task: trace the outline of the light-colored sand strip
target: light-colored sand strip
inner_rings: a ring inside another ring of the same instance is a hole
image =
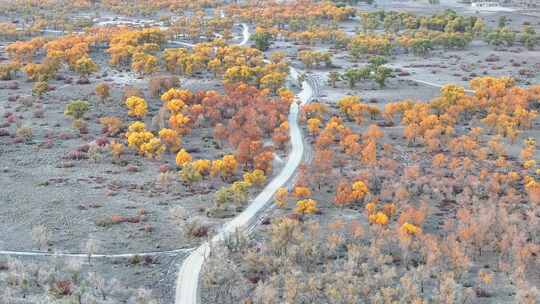
[[[429,86],[440,88],[441,88],[444,86],[439,84],[427,81],[411,78],[404,77],[403,79],[409,80],[418,83],[423,84]],[[475,94],[474,93],[476,92],[473,90],[467,89],[463,90],[467,93]]]
[[[156,251],[133,253],[111,254],[91,254],[90,253],[91,258],[129,258],[138,256],[142,257],[147,256],[170,255],[175,255],[181,253],[187,253],[194,250],[196,248],[184,248],[182,249],[178,249],[163,251]],[[16,251],[0,250],[0,255],[11,256],[18,256],[51,257],[62,257],[85,258],[89,258],[89,253],[71,253],[53,252],[31,251]]]

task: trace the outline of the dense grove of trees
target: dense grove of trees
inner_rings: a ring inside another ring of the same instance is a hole
[[[495,28],[488,28],[480,17],[463,17],[450,10],[431,16],[418,16],[411,13],[390,11],[362,12],[356,12],[346,7],[338,7],[326,2],[324,5],[300,1],[289,5],[271,6],[234,6],[229,10],[232,14],[256,23],[258,27],[258,33],[265,33],[274,39],[288,39],[310,45],[317,43],[326,43],[341,48],[347,48],[354,59],[367,54],[387,55],[391,52],[410,51],[417,55],[425,56],[432,50],[436,48],[451,49],[465,49],[474,38],[482,38],[493,45],[505,45],[510,46],[517,42],[521,43],[531,50],[538,44],[539,37],[531,26],[525,26],[520,34],[511,30],[503,23]],[[356,36],[352,37],[337,27],[334,22],[347,19],[354,15],[358,16],[359,22],[359,32]]]
[[[253,21],[259,26],[266,27],[275,25],[278,29],[288,27],[294,31],[308,28],[312,25],[320,20],[344,21],[353,15],[354,9],[347,7],[339,7],[332,3],[328,2],[294,1],[287,3],[281,3],[277,5],[271,1],[262,3],[255,1],[243,5],[232,5],[228,8],[227,13],[232,16],[236,16],[242,19]]]
[[[53,78],[60,69],[65,65],[85,78],[99,69],[98,65],[94,62],[90,55],[91,51],[103,44],[108,44],[111,40],[113,34],[125,33],[126,30],[116,29],[99,29],[90,32],[85,35],[68,35],[50,40],[40,37],[34,38],[27,41],[18,41],[7,46],[6,51],[13,62],[18,62],[24,65],[22,69],[32,81],[46,81]],[[35,62],[37,58],[43,55],[46,55],[39,63]],[[148,33],[144,29],[139,35],[144,35]],[[118,58],[113,54],[113,62]]]
[[[288,70],[288,64],[281,58],[268,63],[265,63],[261,52],[257,49],[226,45],[224,41],[220,40],[216,40],[210,43],[201,43],[196,45],[191,51],[183,48],[165,49],[162,56],[166,69],[172,73],[189,76],[204,71],[209,70],[215,75],[221,75],[228,84],[240,83],[240,82],[270,89],[272,92],[276,92],[284,83]]]
[[[405,51],[424,56],[437,47],[463,49],[476,37],[483,37],[489,44],[510,46],[519,42],[531,50],[538,44],[539,36],[531,26],[525,25],[521,33],[510,30],[504,20],[495,29],[488,29],[481,18],[459,16],[451,10],[437,15],[420,17],[410,13],[386,12],[355,12],[349,8],[336,6],[330,3],[312,3],[308,1],[282,5],[231,5],[228,10],[229,14],[257,23],[256,44],[259,49],[264,50],[268,47],[268,40],[283,37],[311,44],[317,41],[333,44],[337,47],[347,49],[353,58],[358,59],[369,54],[387,55],[393,52]],[[212,37],[215,32],[222,32],[225,38],[229,38],[232,18],[208,18],[200,12],[192,16],[179,18],[166,33],[156,29],[131,30],[114,28],[92,29],[83,35],[68,35],[48,41],[42,37],[10,44],[6,49],[11,59],[24,64],[23,69],[33,81],[45,80],[54,76],[64,63],[85,78],[99,69],[90,56],[92,50],[105,45],[111,57],[110,64],[121,67],[130,67],[133,71],[142,75],[152,74],[160,70],[161,56],[168,71],[191,75],[207,68],[215,74],[223,74],[230,82],[242,81],[258,85],[265,76],[264,86],[276,91],[284,81],[286,67],[282,64],[270,65],[261,70],[261,55],[244,48],[227,47],[222,40],[200,44],[192,51],[184,49],[170,49],[160,54],[167,36],[181,36],[197,40],[201,37]],[[309,68],[320,63],[331,64],[331,55],[307,50],[299,53],[300,58]],[[349,18],[354,14],[358,15],[361,32],[352,37],[343,32],[334,23]],[[9,66],[3,65],[2,78],[12,78],[16,70],[14,65]],[[13,35],[13,27],[6,23],[0,30],[7,37]],[[31,61],[44,50],[47,56],[39,64]],[[173,4],[165,1],[155,6],[161,7]]]
[[[282,149],[288,139],[287,113],[292,100],[288,91],[281,91],[278,97],[270,97],[268,91],[244,84],[226,86],[226,94],[222,95],[214,91],[196,92],[173,88],[161,95],[163,106],[155,118],[161,119],[159,130],[151,131],[144,122],[147,111],[147,105],[144,99],[138,96],[127,97],[125,103],[130,115],[140,119],[129,125],[126,137],[128,146],[147,158],[161,158],[164,153],[176,154],[175,161],[180,170],[178,174],[181,180],[188,185],[217,178],[232,184],[228,187],[224,187],[216,193],[216,207],[225,209],[230,201],[239,204],[246,202],[249,188],[262,185],[267,175],[271,173],[275,149]],[[183,146],[183,137],[189,135],[193,129],[212,127],[215,141],[220,147],[225,145],[232,149],[235,153],[216,160],[196,159]],[[102,119],[102,123],[110,135],[115,135],[118,121],[111,117]],[[120,153],[112,151],[120,156],[123,150],[119,145],[110,149],[118,149]],[[242,180],[237,180],[239,172],[246,172]],[[275,145],[266,143],[271,138]]]
[[[0,3],[0,10],[7,12],[15,12],[21,14],[31,14],[42,9],[46,9],[52,12],[75,12],[83,10],[92,10],[109,9],[117,13],[127,15],[134,15],[138,14],[149,15],[163,9],[167,9],[172,11],[179,12],[186,10],[198,10],[215,6],[222,2],[214,0],[202,0],[198,1],[182,0],[161,0],[148,2],[144,0],[136,0],[132,1],[124,0],[106,0],[102,1],[84,0],[76,0],[68,2],[60,0],[15,0],[13,1]]]
[[[104,46],[108,47],[106,51],[110,54],[110,64],[120,69],[128,67],[134,72],[144,76],[156,73],[163,68],[170,73],[189,76],[207,71],[211,71],[216,76],[222,76],[227,84],[233,84],[241,82],[268,89],[274,94],[283,86],[289,68],[283,57],[275,56],[271,62],[265,63],[261,52],[256,49],[237,46],[229,46],[222,40],[198,44],[192,49],[178,48],[161,50],[167,38],[165,32],[153,28],[138,30],[115,28],[95,30],[83,35],[68,35],[48,41],[42,38],[35,38],[28,41],[19,41],[11,44],[5,49],[14,63],[1,65],[2,78],[6,79],[13,78],[17,71],[21,68],[32,81],[46,81],[53,78],[65,65],[80,74],[82,78],[87,79],[89,75],[98,71],[99,67],[92,59],[91,53]],[[39,63],[35,62],[42,54],[46,55]]]
[[[234,24],[233,19],[229,17],[216,16],[208,17],[202,11],[192,16],[183,16],[171,23],[168,32],[177,38],[186,38],[198,42],[202,37],[206,37],[206,39],[212,40],[216,34],[220,33],[225,40],[232,37],[232,28]]]
[[[531,26],[526,25],[521,34],[509,29],[503,19],[496,28],[488,28],[480,17],[463,17],[450,10],[430,16],[418,16],[413,13],[390,11],[360,12],[346,6],[341,6],[328,2],[297,1],[286,4],[275,5],[271,2],[261,5],[255,2],[240,5],[236,4],[228,6],[225,19],[219,16],[209,17],[205,16],[201,8],[214,6],[216,1],[199,1],[195,4],[186,1],[176,0],[160,1],[149,3],[143,1],[125,5],[124,1],[102,1],[101,6],[135,13],[139,7],[141,13],[167,8],[174,10],[179,9],[194,9],[196,13],[189,16],[183,16],[171,24],[170,34],[197,40],[203,37],[209,38],[220,32],[226,39],[231,37],[232,18],[236,17],[256,23],[264,31],[257,31],[257,37],[264,33],[274,38],[279,36],[309,44],[317,42],[324,42],[351,49],[354,56],[362,52],[386,52],[394,48],[410,50],[417,54],[425,54],[434,47],[453,48],[461,49],[467,46],[474,37],[482,37],[490,43],[497,45],[511,45],[518,41],[532,50],[538,43],[538,36]],[[355,15],[359,17],[358,28],[362,32],[358,37],[352,38],[336,26],[336,22],[346,20]],[[59,25],[53,22],[59,18],[39,18],[25,31],[35,33],[51,24],[56,28],[64,26],[69,18]],[[0,26],[0,34],[9,37],[16,37],[16,32],[13,25],[6,23]],[[93,3],[86,1],[76,1],[69,4],[75,7],[91,7]],[[35,9],[36,3],[19,4],[29,10]],[[50,1],[41,7],[59,5],[59,1]],[[84,29],[88,25],[74,25]]]

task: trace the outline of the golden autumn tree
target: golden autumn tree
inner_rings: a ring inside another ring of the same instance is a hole
[[[320,119],[316,118],[312,118],[308,119],[307,123],[310,134],[315,135],[319,134],[321,125],[321,123]]]
[[[175,153],[180,149],[181,143],[181,137],[175,130],[164,128],[159,131],[159,137],[169,151]]]
[[[316,201],[312,199],[302,199],[304,200],[299,200],[296,205],[295,212],[299,214],[313,214],[319,211],[317,207],[317,201]]]
[[[128,115],[133,116],[139,118],[143,117],[147,112],[148,110],[146,102],[143,98],[137,96],[134,96],[127,98],[125,102],[126,105],[129,110]]]
[[[104,103],[110,96],[110,87],[108,84],[104,83],[99,83],[101,84],[96,85],[95,90],[96,94],[99,98],[102,103]]]
[[[336,193],[334,199],[334,203],[339,206],[344,206],[353,203],[354,199],[351,186],[346,180],[341,180],[338,184],[336,189]]]
[[[274,195],[276,205],[280,208],[282,208],[286,206],[289,193],[288,189],[284,187],[280,187],[276,192],[275,197]]]
[[[85,57],[78,59],[75,63],[74,67],[73,67],[76,72],[80,74],[82,78],[86,79],[93,73],[97,72],[99,68],[97,64],[89,57]]]
[[[159,69],[158,59],[155,56],[141,52],[138,52],[133,55],[131,66],[132,70],[136,73],[143,75],[149,75],[154,73],[158,71]]]
[[[296,186],[293,190],[292,195],[297,198],[306,198],[310,196],[311,196],[311,190],[307,187],[300,186]]]
[[[177,153],[176,158],[176,163],[178,167],[181,167],[188,163],[192,161],[192,156],[184,149],[182,149]]]

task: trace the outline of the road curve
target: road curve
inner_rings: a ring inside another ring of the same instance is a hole
[[[246,45],[248,43],[250,36],[249,27],[246,23],[241,23],[242,31],[242,40],[236,45],[242,46]],[[192,48],[196,45],[194,44],[177,40],[169,40],[168,43],[176,45],[184,46],[185,47]]]
[[[246,45],[249,40],[250,36],[249,27],[247,24],[243,23],[241,23],[242,29],[243,27],[242,35],[243,39],[242,40],[239,44],[241,46]]]
[[[204,261],[208,256],[212,246],[224,240],[229,236],[238,231],[249,229],[252,224],[256,221],[257,217],[269,204],[275,192],[292,178],[297,168],[301,163],[304,152],[304,143],[301,131],[298,122],[299,106],[304,104],[309,103],[314,96],[314,89],[309,79],[305,79],[302,84],[302,90],[297,95],[297,99],[300,104],[293,102],[291,106],[288,118],[291,144],[292,147],[285,165],[278,175],[258,194],[246,209],[232,220],[225,224],[215,236],[210,241],[206,242],[192,252],[183,262],[179,271],[176,285],[175,304],[197,304],[199,299],[198,294],[198,287],[200,274]],[[298,81],[300,74],[297,70],[291,67],[290,70],[290,76],[293,80]]]

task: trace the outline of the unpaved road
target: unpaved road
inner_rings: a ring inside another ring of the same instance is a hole
[[[258,216],[270,203],[273,196],[277,190],[288,182],[293,176],[301,162],[304,152],[304,142],[298,122],[299,106],[296,102],[291,105],[288,119],[290,134],[290,139],[292,147],[288,157],[287,162],[281,171],[259,194],[244,211],[229,222],[208,242],[206,242],[192,252],[183,262],[179,271],[176,287],[175,304],[197,304],[199,299],[198,292],[199,279],[200,274],[204,261],[210,253],[210,248],[214,245],[224,240],[235,232],[249,229],[251,225],[255,222]],[[297,94],[297,98],[301,105],[308,103],[314,96],[314,89],[309,79],[302,82],[302,91]],[[300,74],[297,70],[291,67],[290,72],[291,78],[298,81]],[[250,32],[244,28],[244,33]]]

